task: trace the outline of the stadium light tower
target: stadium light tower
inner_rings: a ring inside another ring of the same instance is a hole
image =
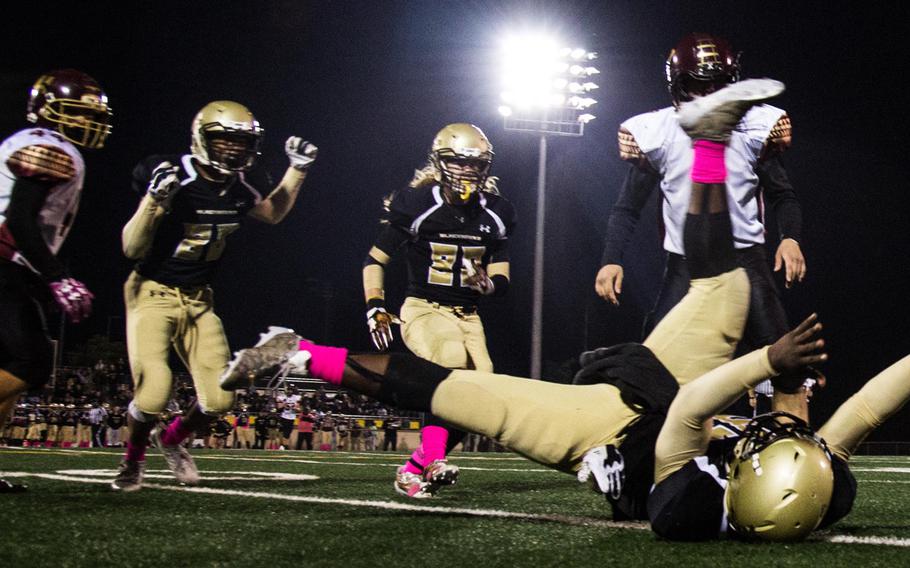
[[[541,348],[544,262],[544,241],[547,141],[548,136],[582,137],[586,123],[595,118],[588,109],[597,102],[589,95],[599,87],[592,79],[600,72],[590,64],[598,55],[581,48],[564,47],[552,38],[536,35],[511,38],[505,41],[502,73],[503,87],[499,112],[504,116],[504,130],[533,133],[539,135],[538,192],[534,261],[531,362],[531,377],[540,379],[542,357]]]

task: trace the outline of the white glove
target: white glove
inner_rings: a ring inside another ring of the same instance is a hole
[[[620,497],[625,478],[624,465],[624,458],[617,448],[611,445],[594,448],[585,454],[582,465],[577,474],[578,481],[584,483],[593,475],[597,490],[616,500]]]
[[[290,162],[290,166],[300,171],[306,171],[316,159],[318,150],[317,146],[299,137],[292,136],[287,139],[285,146],[285,151]]]
[[[178,177],[179,168],[173,165],[169,162],[165,161],[160,164],[153,170],[147,191],[150,197],[160,206],[167,208],[170,202],[176,194],[180,187],[180,181]]]
[[[394,338],[391,328],[392,323],[400,325],[403,322],[394,314],[390,314],[382,307],[373,307],[368,310],[366,315],[369,329],[373,343],[377,350],[384,351],[388,349]]]

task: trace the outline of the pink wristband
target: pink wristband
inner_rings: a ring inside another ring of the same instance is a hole
[[[693,145],[694,151],[694,157],[691,172],[691,181],[699,183],[724,183],[726,178],[726,170],[724,160],[725,143],[721,142],[706,140],[696,140]]]
[[[299,346],[300,350],[304,350],[309,352],[311,356],[309,364],[309,370],[311,375],[321,380],[337,385],[341,385],[348,350],[344,348],[332,347],[316,345],[305,340],[301,340]]]

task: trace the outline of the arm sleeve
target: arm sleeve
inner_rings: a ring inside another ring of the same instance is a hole
[[[37,217],[54,182],[41,181],[34,178],[17,178],[12,189],[10,201],[6,213],[6,225],[16,244],[19,251],[42,276],[49,281],[57,280],[65,275],[64,267],[48,248],[44,240],[37,222]]]
[[[639,219],[641,212],[660,180],[660,175],[648,169],[631,166],[625,179],[618,199],[612,210],[608,223],[601,262],[601,266],[609,264],[621,264],[623,252],[632,236]]]
[[[802,218],[802,210],[786,171],[783,166],[780,156],[774,156],[758,163],[757,172],[759,181],[769,208],[773,210],[778,226],[781,240],[789,237],[801,243]]]
[[[379,234],[374,244],[374,246],[390,257],[394,254],[396,250],[410,238],[409,234],[401,228],[391,224],[383,224]],[[378,262],[373,256],[368,254],[363,265],[373,264]]]

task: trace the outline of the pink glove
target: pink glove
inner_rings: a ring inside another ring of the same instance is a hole
[[[77,323],[91,314],[93,295],[82,282],[72,278],[65,278],[61,280],[49,283],[54,299],[61,309],[72,323]]]

